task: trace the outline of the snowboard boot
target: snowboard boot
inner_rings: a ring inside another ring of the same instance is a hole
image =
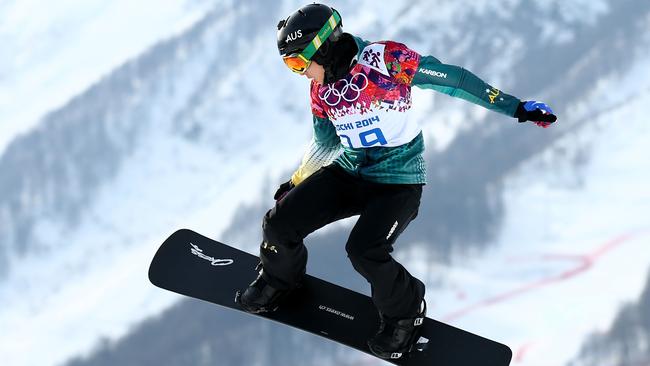
[[[258,313],[271,312],[277,310],[280,300],[286,296],[292,290],[285,290],[277,289],[268,284],[262,276],[261,270],[258,276],[243,292],[237,291],[235,301],[239,303],[245,311],[256,314]]]
[[[405,318],[391,318],[386,316],[380,312],[381,323],[378,332],[373,338],[368,341],[368,345],[372,353],[378,357],[385,359],[402,359],[410,352],[419,338],[420,331],[426,315],[426,304],[423,299],[419,312],[415,317]]]

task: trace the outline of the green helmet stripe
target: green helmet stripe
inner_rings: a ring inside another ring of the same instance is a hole
[[[335,27],[339,24],[341,19],[337,12],[335,11],[318,33],[310,43],[303,51],[301,54],[305,59],[310,60],[323,43],[323,40],[327,40],[327,39],[332,33]]]

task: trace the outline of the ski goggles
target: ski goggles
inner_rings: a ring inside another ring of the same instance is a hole
[[[311,59],[316,52],[321,46],[324,40],[327,40],[341,20],[338,12],[334,11],[332,15],[314,38],[302,52],[283,56],[283,61],[289,68],[293,72],[301,75],[305,73],[308,68],[311,64]]]

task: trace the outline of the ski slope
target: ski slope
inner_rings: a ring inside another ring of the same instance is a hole
[[[53,252],[49,255],[29,257],[13,270],[5,286],[0,287],[0,303],[4,304],[0,316],[0,354],[9,365],[58,365],[73,356],[90,352],[97,346],[100,339],[115,340],[127,333],[133,325],[171,306],[180,298],[152,286],[147,279],[148,266],[157,248],[167,236],[178,228],[187,227],[214,238],[227,227],[240,204],[271,199],[272,195],[258,196],[260,183],[269,179],[267,167],[278,164],[287,153],[283,147],[274,147],[270,139],[261,142],[253,149],[239,157],[239,163],[247,167],[244,171],[239,164],[222,165],[214,163],[229,158],[225,152],[210,151],[177,138],[160,136],[141,148],[117,179],[99,195],[75,230],[67,235],[68,245],[64,248],[56,248],[56,238],[52,244]],[[38,236],[44,240],[58,237],[65,228],[57,221],[39,225]],[[252,251],[259,243],[243,243],[243,247]],[[284,168],[295,165],[296,161],[286,161]],[[126,236],[124,228],[133,226]],[[30,352],[38,348],[40,353]]]
[[[562,365],[575,355],[586,334],[607,327],[623,302],[636,299],[648,269],[648,184],[650,180],[648,163],[639,157],[650,156],[647,146],[649,133],[640,112],[650,101],[646,58],[623,80],[605,80],[574,116],[563,116],[556,128],[566,132],[565,138],[507,179],[507,213],[504,229],[491,252],[452,267],[418,262],[423,257],[416,252],[399,254],[413,271],[432,285],[443,279],[442,287],[429,286],[430,316],[511,345],[515,351],[514,365]],[[260,188],[268,181],[281,181],[276,175],[293,167],[300,156],[299,145],[308,140],[309,129],[297,129],[298,121],[283,121],[283,115],[265,116],[274,123],[272,131],[294,130],[296,143],[272,144],[273,138],[259,139],[237,158],[163,135],[136,152],[123,171],[94,198],[77,230],[69,234],[55,219],[38,223],[38,237],[64,238],[70,244],[60,250],[53,239],[50,252],[22,261],[0,291],[0,356],[7,365],[58,365],[71,356],[91,352],[100,338],[114,340],[126,334],[135,323],[170,306],[179,298],[151,286],[146,279],[147,265],[157,246],[174,228],[186,227],[217,238],[241,203],[270,200],[270,195],[260,196]],[[53,9],[36,0],[0,2],[0,105],[0,155],[9,140],[33,127],[44,113],[60,106],[117,67],[161,39],[180,32],[198,19],[208,6],[202,1],[172,2],[143,0],[138,8],[122,0],[110,2],[59,1]],[[439,114],[446,123],[423,126],[437,141],[427,146],[443,150],[453,139],[458,128],[465,122],[462,113]],[[468,6],[466,2],[453,2],[435,16],[452,23],[460,21],[454,9]],[[367,12],[356,25],[360,30],[382,28],[381,17]],[[580,1],[570,14],[584,16],[584,6],[605,2]],[[422,111],[433,107],[428,93],[415,102]],[[270,71],[243,66],[256,80]],[[250,84],[247,89],[274,90],[272,85]],[[232,113],[232,120],[245,120],[247,110]],[[422,14],[413,6],[411,22],[416,23]],[[609,90],[632,90],[637,95],[620,95]],[[258,98],[267,104],[259,108],[266,111],[275,99]],[[572,162],[588,155],[586,163],[577,167]],[[482,0],[477,7],[502,5]],[[252,252],[258,243],[240,243]],[[598,111],[598,118],[585,117],[591,109]],[[510,61],[501,59],[499,67],[506,67]],[[591,125],[577,129],[575,123]],[[593,299],[585,309],[584,299]],[[224,87],[222,93],[236,93]],[[246,106],[232,106],[233,112]]]
[[[506,180],[506,217],[496,247],[486,255],[463,261],[463,266],[435,264],[432,270],[426,271],[427,263],[417,262],[425,255],[415,252],[402,254],[402,259],[419,268],[415,272],[432,283],[442,280],[443,286],[429,290],[430,316],[510,345],[515,353],[512,365],[533,366],[562,366],[577,355],[583,342],[591,332],[607,330],[622,305],[636,300],[643,290],[650,266],[650,187],[650,144],[650,129],[643,112],[650,101],[650,73],[645,66],[650,62],[648,58],[640,61],[624,78],[602,80],[601,87],[592,93],[590,107],[576,112],[573,121],[564,126],[562,116],[556,128],[566,128],[565,136],[553,146],[524,165]],[[608,90],[630,91],[612,97]],[[585,123],[579,130],[570,127]]]
[[[47,113],[61,107],[72,98],[128,60],[137,56],[156,43],[180,33],[191,26],[207,12],[211,5],[209,1],[167,1],[141,0],[136,2],[125,0],[108,1],[104,0],[81,1],[71,0],[59,0],[52,2],[41,0],[5,0],[0,3],[0,106],[0,156],[14,136],[29,131]]]

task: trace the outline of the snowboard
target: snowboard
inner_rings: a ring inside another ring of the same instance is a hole
[[[236,291],[245,289],[257,275],[255,268],[259,262],[259,257],[208,238],[188,229],[181,229],[172,234],[160,247],[152,260],[149,270],[149,280],[158,287],[239,311],[244,311],[235,300]],[[369,297],[307,274],[303,285],[289,295],[273,313],[250,314],[275,321],[334,341],[372,355],[366,343],[378,329],[379,319],[377,310]],[[385,360],[396,365],[421,366],[425,365],[448,366],[508,366],[513,354],[507,346],[426,317],[421,332],[421,336],[413,351],[399,359]]]

